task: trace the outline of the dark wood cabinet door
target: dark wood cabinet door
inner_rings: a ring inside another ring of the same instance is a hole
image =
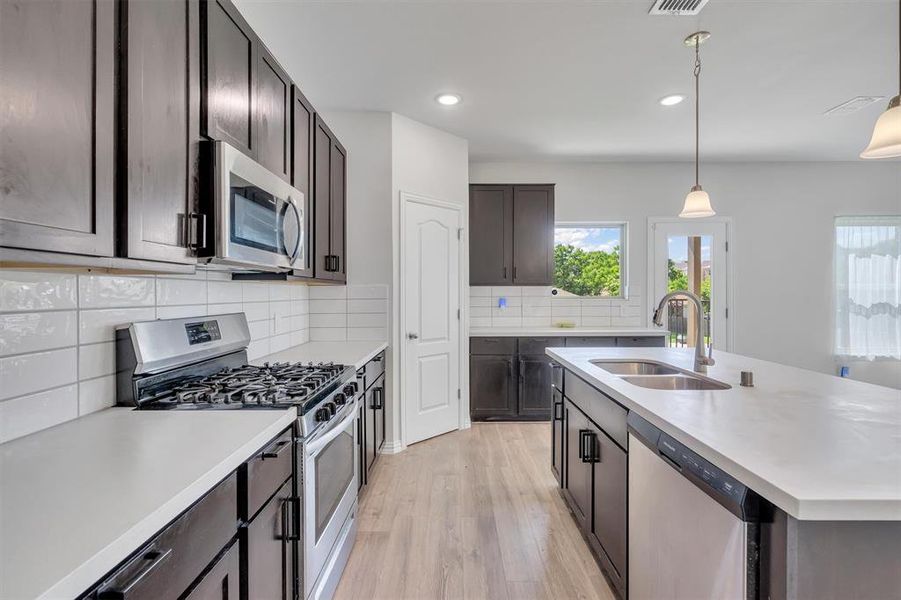
[[[358,463],[358,491],[367,483],[367,475],[368,471],[366,463],[366,409],[365,402],[359,404],[357,410],[357,441]]]
[[[331,154],[330,219],[330,253],[333,257],[333,264],[332,279],[340,281],[346,281],[346,246],[345,242],[346,234],[346,150],[333,136]]]
[[[552,285],[554,272],[554,186],[513,186],[513,284],[518,285]]]
[[[472,420],[488,420],[492,419],[503,420],[515,419],[517,412],[517,401],[514,356],[472,355],[470,359],[470,411]]]
[[[190,592],[184,600],[224,600],[237,599],[239,594],[240,562],[239,543],[233,543],[231,547],[218,557],[215,563]]]
[[[331,261],[330,242],[331,232],[330,217],[332,170],[331,164],[332,158],[332,133],[321,119],[317,115],[315,120],[314,143],[314,179],[313,210],[314,234],[313,275],[319,279],[330,279],[334,276],[330,270],[330,259]]]
[[[365,398],[365,462],[368,482],[369,474],[374,465],[377,458],[377,447],[376,424],[379,411],[375,410],[376,402],[375,385],[366,391]]]
[[[470,244],[470,285],[509,285],[513,280],[513,187],[493,185],[470,185],[470,194],[469,236]]]
[[[115,1],[107,0],[69,2],[1,1],[0,8],[0,184],[0,245],[11,247],[110,257],[114,252],[115,62],[116,44]]]
[[[130,258],[185,263],[196,262],[189,244],[189,229],[196,224],[189,216],[195,211],[199,181],[199,153],[200,141],[199,6],[197,0],[173,0],[168,2],[135,1],[120,4],[121,18],[120,107],[127,120],[120,132],[121,165],[125,166],[117,174],[121,192],[119,197],[118,242],[120,255]]]
[[[313,216],[313,137],[315,114],[313,107],[296,86],[292,86],[292,131],[291,140],[292,170],[291,181],[292,185],[304,194],[304,210],[306,233],[304,240],[304,255],[307,259],[308,269],[294,269],[293,276],[306,277],[313,277],[313,266],[312,261],[314,229]]]
[[[551,460],[552,471],[560,486],[564,488],[564,484],[566,441],[566,425],[563,394],[555,388],[552,393],[552,462]]]
[[[211,139],[225,141],[250,156],[256,158],[255,136],[255,80],[257,39],[252,30],[230,0],[205,0],[201,5],[201,39],[205,59],[202,78],[202,97],[203,133]]]
[[[277,492],[243,531],[245,543],[246,581],[247,598],[257,598],[289,600],[293,597],[293,545],[289,537],[294,533],[289,530],[296,525],[289,516],[292,509],[292,491],[293,479],[289,479]]]
[[[519,387],[518,402],[518,413],[521,418],[539,420],[550,420],[552,412],[552,370],[549,357],[542,355],[534,355],[532,356],[519,356],[518,361]]]
[[[258,162],[290,183],[292,174],[291,147],[291,81],[287,74],[263,45],[259,41],[256,50],[257,57],[255,79],[255,103],[254,108],[256,124],[256,153]]]
[[[586,459],[584,435],[592,431],[589,420],[574,404],[566,400],[564,404],[566,427],[567,448],[566,453],[566,484],[565,489],[570,502],[570,507],[577,521],[586,532],[591,531],[592,488],[593,464]]]
[[[625,577],[627,546],[626,534],[627,528],[627,454],[605,435],[598,431],[595,435],[596,445],[596,453],[594,466],[593,534],[602,547],[604,552],[621,579]]]
[[[374,388],[374,399],[376,407],[375,444],[375,448],[377,453],[384,447],[386,430],[385,392],[384,378],[381,378]]]

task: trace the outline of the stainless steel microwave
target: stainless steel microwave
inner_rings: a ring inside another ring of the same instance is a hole
[[[294,270],[305,271],[309,269],[310,247],[308,221],[309,209],[308,200],[303,193],[237,149],[222,141],[216,141],[212,144],[212,200],[214,248],[210,249],[213,255],[201,260],[216,264],[244,269],[278,272]]]

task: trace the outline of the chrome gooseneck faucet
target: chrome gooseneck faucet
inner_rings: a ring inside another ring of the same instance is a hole
[[[700,298],[694,294],[686,290],[678,290],[669,293],[664,296],[655,310],[653,314],[653,322],[658,327],[663,325],[664,308],[671,299],[675,297],[684,297],[690,300],[695,307],[697,313],[696,326],[696,350],[693,370],[699,373],[707,374],[707,367],[715,364],[712,354],[712,341],[705,355],[703,326],[704,316],[703,307]]]

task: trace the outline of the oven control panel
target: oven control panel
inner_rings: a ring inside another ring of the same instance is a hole
[[[185,324],[189,345],[193,345],[205,343],[221,339],[221,333],[219,327],[218,321],[214,320],[190,323]]]

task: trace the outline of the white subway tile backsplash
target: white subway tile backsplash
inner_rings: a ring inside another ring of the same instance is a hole
[[[104,342],[96,344],[83,344],[78,347],[78,378],[81,380],[94,378],[115,373],[116,365],[115,342]]]
[[[19,355],[0,359],[0,400],[10,398],[64,385],[75,382],[78,378],[77,365],[77,348],[71,348]]]
[[[582,306],[581,313],[583,317],[605,317],[609,318],[613,311],[612,307],[608,305],[596,304],[598,305],[592,305]]]
[[[613,316],[611,320],[612,327],[638,327],[644,325],[642,318],[638,316],[622,317]]]
[[[114,374],[106,376],[79,382],[78,389],[78,404],[79,416],[83,416],[100,410],[114,406],[116,403],[116,379]]]
[[[472,317],[469,322],[471,328],[492,327],[492,320],[490,316],[488,317]]]
[[[492,297],[492,288],[485,286],[473,286],[469,288],[469,294],[471,298],[476,297]]]
[[[523,296],[523,287],[517,286],[496,286],[491,288],[492,293],[491,295],[495,297],[502,296]]]
[[[522,321],[522,327],[551,327],[551,320],[550,316],[540,317],[531,317],[523,316]]]
[[[139,321],[152,320],[156,318],[156,312],[153,307],[143,308],[103,309],[85,310],[79,311],[79,343],[83,344],[115,340],[115,330],[117,326]]]
[[[550,297],[553,288],[548,286],[527,286],[522,288],[522,297]]]
[[[310,288],[310,299],[315,300],[345,299],[348,297],[347,286],[314,286]]]
[[[207,315],[207,304],[199,304],[197,305],[167,306],[160,306],[156,307],[156,318],[160,319],[185,318],[190,317],[198,317]]]
[[[522,317],[550,317],[552,309],[549,305],[547,306],[523,306],[521,310],[522,310]]]
[[[73,309],[77,306],[77,280],[76,275],[10,270],[0,270],[0,312],[13,311],[27,311]]]
[[[380,340],[387,340],[387,327],[348,327],[347,332],[347,341]]]
[[[269,300],[269,288],[267,283],[263,282],[250,282],[244,281],[242,285],[243,302],[261,302]]]
[[[611,327],[611,318],[609,314],[605,316],[588,316],[583,313],[581,319],[583,327],[601,327],[599,328]]]
[[[0,443],[44,429],[72,419],[78,416],[78,389],[76,384],[66,386],[0,402]]]
[[[347,312],[352,313],[387,313],[387,299],[352,299],[347,301]]]
[[[348,301],[346,300],[333,299],[327,300],[313,298],[310,301],[310,314],[333,313],[346,313],[348,310]]]
[[[492,325],[500,327],[518,327],[522,326],[522,316],[507,316],[505,317],[492,317]]]
[[[200,271],[194,275],[127,276],[88,274],[77,275],[10,270],[1,270],[0,277],[0,443],[115,404],[115,327],[136,321],[240,312],[246,312],[253,339],[247,351],[251,359],[309,341],[309,293],[306,284],[274,282],[234,282],[226,272]],[[364,296],[377,295],[375,290],[363,291]],[[341,335],[346,336],[346,327],[341,327]]]
[[[581,316],[581,307],[577,305],[573,306],[567,305],[559,306],[555,304],[551,308],[551,315],[554,317],[577,317]]]
[[[469,313],[471,318],[486,317],[490,318],[492,314],[493,309],[489,306],[470,306]]]
[[[387,323],[386,314],[382,313],[349,313],[347,316],[347,327],[386,327]]]
[[[181,305],[206,304],[208,300],[207,295],[207,283],[205,279],[190,279],[158,278],[156,282],[157,305]]]
[[[310,315],[309,321],[311,327],[347,327],[347,313],[315,313]]]
[[[522,296],[496,296],[492,298],[492,306],[496,308],[500,306],[500,299],[503,298],[507,307],[518,307],[522,306]]]
[[[347,288],[347,297],[351,299],[388,299],[388,285],[349,285]]]
[[[37,351],[69,346],[74,346],[77,342],[76,311],[71,311],[52,312],[39,312],[0,314],[0,356]]]
[[[311,341],[347,341],[347,328],[322,328],[312,327],[309,329]]]
[[[220,304],[227,303],[239,303],[243,301],[243,289],[242,282],[236,281],[209,281],[207,285],[208,302]]]
[[[471,307],[482,307],[489,308],[494,305],[492,299],[489,295],[484,297],[470,297],[469,302]]]
[[[78,304],[80,308],[107,308],[153,306],[155,302],[155,279],[147,277],[132,277],[101,275],[78,275]]]

